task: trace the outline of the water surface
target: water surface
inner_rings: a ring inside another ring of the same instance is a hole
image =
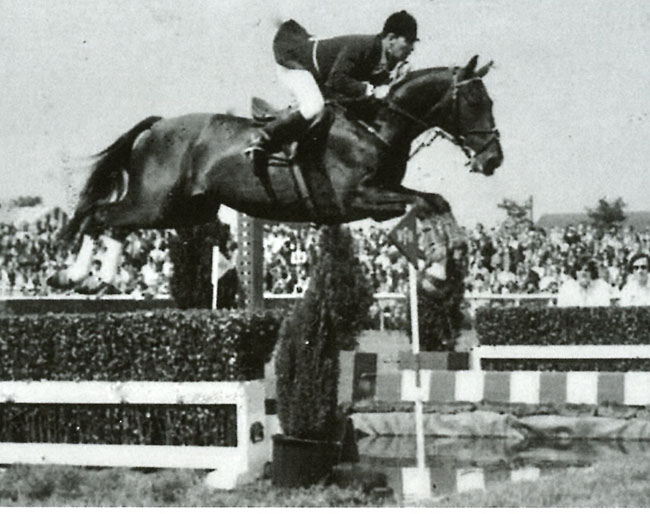
[[[486,438],[476,439],[425,437],[425,468],[418,469],[416,459],[416,442],[414,436],[383,436],[379,437],[365,437],[357,441],[362,464],[369,465],[387,475],[388,483],[398,499],[432,498],[458,492],[488,489],[496,484],[504,482],[534,481],[553,473],[572,467],[587,467],[596,462],[614,458],[619,459],[627,455],[650,455],[650,441],[633,441],[563,440],[517,441],[509,439]]]

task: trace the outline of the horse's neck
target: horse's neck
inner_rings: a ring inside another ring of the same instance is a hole
[[[387,185],[400,183],[405,173],[410,148],[410,144],[391,144],[383,138],[378,127],[374,126],[371,120],[354,117],[342,111],[337,111],[335,120],[330,133],[331,138],[328,147],[330,157],[345,162],[351,173],[356,173],[370,178],[373,183],[379,183]],[[358,158],[358,162],[352,162]]]
[[[436,106],[440,106],[442,114],[445,109],[442,103],[452,83],[453,77],[453,69],[445,68],[430,68],[414,72],[407,76],[400,85],[393,90],[388,100],[397,108],[393,109],[402,113],[386,117],[393,121],[388,123],[386,130],[396,133],[395,138],[399,138],[400,133],[411,141],[427,130],[437,125],[437,120],[428,119],[430,114]]]

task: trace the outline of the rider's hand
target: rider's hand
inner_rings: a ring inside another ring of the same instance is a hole
[[[390,90],[390,86],[388,85],[379,85],[381,86],[376,86],[373,91],[373,96],[378,99],[384,99],[388,94]]]

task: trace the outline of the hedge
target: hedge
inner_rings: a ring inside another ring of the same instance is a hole
[[[0,404],[0,441],[18,443],[112,444],[120,445],[225,446],[237,446],[237,414],[235,405],[200,406],[196,405],[63,405],[57,404],[53,405],[13,404]]]
[[[276,341],[280,320],[276,312],[250,313],[243,311],[223,311],[166,309],[157,311],[144,311],[128,313],[104,313],[92,315],[56,314],[0,317],[0,380],[92,380],[115,381],[193,381],[250,380],[263,377],[264,362],[268,361]]]
[[[642,307],[605,307],[583,308],[531,307],[524,306],[504,308],[481,308],[477,310],[475,325],[480,345],[627,345],[650,344],[650,308]]]

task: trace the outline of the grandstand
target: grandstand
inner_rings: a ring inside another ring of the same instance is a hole
[[[553,214],[545,214],[541,216],[536,223],[536,226],[546,229],[554,227],[566,228],[571,225],[576,226],[580,224],[588,224],[592,221],[586,213],[555,213]],[[621,226],[628,227],[643,228],[650,227],[650,211],[635,211],[626,213],[626,218]]]

